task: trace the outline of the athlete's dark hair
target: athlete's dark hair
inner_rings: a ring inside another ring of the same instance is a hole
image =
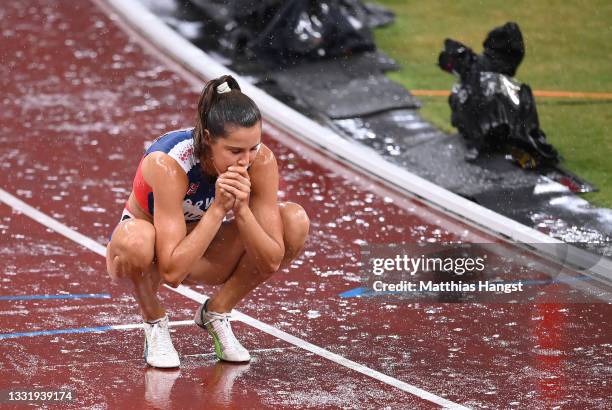
[[[225,75],[209,81],[205,86],[199,99],[198,108],[193,135],[194,143],[194,153],[197,158],[208,155],[208,145],[205,140],[205,134],[204,130],[208,130],[212,141],[227,137],[228,126],[251,127],[261,120],[261,113],[253,100],[241,92],[240,88],[236,80],[231,75]],[[225,82],[230,89],[224,92],[217,88]]]

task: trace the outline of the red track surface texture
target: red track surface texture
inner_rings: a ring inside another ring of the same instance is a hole
[[[338,294],[359,286],[359,245],[366,242],[382,243],[454,240],[496,242],[492,238],[411,199],[401,199],[330,161],[325,162],[281,132],[270,129],[264,138],[280,160],[282,198],[302,203],[312,219],[311,235],[304,256],[256,291],[237,308],[244,313],[358,363],[452,401],[474,408],[612,408],[612,306],[599,303],[543,304],[412,303],[392,298],[341,298]],[[25,1],[0,3],[0,101],[0,188],[103,245],[118,219],[145,142],[169,130],[191,125],[199,90],[132,39],[90,1]],[[143,338],[141,329],[0,338],[0,390],[65,388],[77,391],[76,401],[63,407],[128,408],[381,408],[436,408],[433,403],[329,361],[239,322],[234,330],[255,358],[249,365],[218,364],[212,354],[212,341],[195,326],[173,327],[173,339],[184,363],[179,371],[160,371],[146,367],[141,358]],[[110,298],[83,299],[0,300],[0,333],[4,334],[140,323],[133,297],[124,289],[109,285],[103,258],[0,203],[1,296],[84,294],[110,294]],[[172,321],[189,320],[198,304],[165,288],[160,293]],[[209,295],[214,289],[197,287],[198,291]]]

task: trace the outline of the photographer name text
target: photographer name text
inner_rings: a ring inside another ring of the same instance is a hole
[[[511,283],[503,283],[487,281],[479,281],[471,283],[466,283],[459,281],[440,282],[428,281],[418,281],[414,282],[408,281],[401,281],[393,283],[378,280],[373,282],[372,289],[376,292],[486,292],[507,293],[519,292],[523,291],[523,282]]]

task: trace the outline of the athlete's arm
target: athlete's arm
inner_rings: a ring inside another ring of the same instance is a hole
[[[183,211],[183,201],[188,184],[187,176],[178,163],[165,153],[156,152],[148,155],[143,164],[142,172],[145,180],[152,188],[155,200],[154,219],[154,225],[156,233],[155,247],[158,269],[165,282],[175,287],[179,285],[190,272],[190,268],[196,260],[202,256],[210,244],[216,234],[227,211],[223,205],[223,201],[215,200],[193,230],[187,236],[187,231]]]
[[[277,163],[273,152],[263,145],[257,159],[250,168],[248,173],[243,169],[239,172],[244,176],[249,179],[251,191],[247,201],[238,201],[245,192],[240,192],[239,183],[232,186],[222,185],[238,199],[235,200],[243,205],[234,208],[235,217],[242,241],[248,254],[255,263],[258,270],[263,273],[271,273],[278,270],[285,252],[283,238],[283,228],[277,199],[279,179]],[[230,166],[230,171],[237,168]]]

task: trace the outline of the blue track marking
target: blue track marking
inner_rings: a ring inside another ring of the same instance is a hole
[[[110,325],[105,326],[62,329],[27,332],[20,332],[0,334],[0,340],[7,339],[25,337],[31,337],[64,334],[87,333],[101,333],[113,330],[128,330],[142,328],[143,324],[141,323],[134,323],[132,324]],[[178,326],[194,325],[193,319],[187,319],[189,320],[175,321],[168,322],[171,327]]]
[[[77,333],[103,332],[113,330],[114,326],[102,326],[98,327],[80,328],[70,329],[48,330],[43,331],[27,332],[14,333],[0,334],[0,340],[3,339],[15,338],[24,337],[31,337],[49,335]]]
[[[365,287],[358,287],[341,293],[338,295],[342,298],[361,297],[371,297],[387,295],[400,294],[405,293],[400,291],[374,291],[373,289]]]
[[[76,299],[95,298],[110,299],[112,295],[108,294],[63,294],[61,295],[34,295],[12,296],[0,296],[0,301],[26,300],[35,300],[58,299]]]
[[[342,298],[346,298],[362,296],[363,294],[368,292],[369,288],[363,287],[360,287],[352,289],[341,293],[338,295]]]

